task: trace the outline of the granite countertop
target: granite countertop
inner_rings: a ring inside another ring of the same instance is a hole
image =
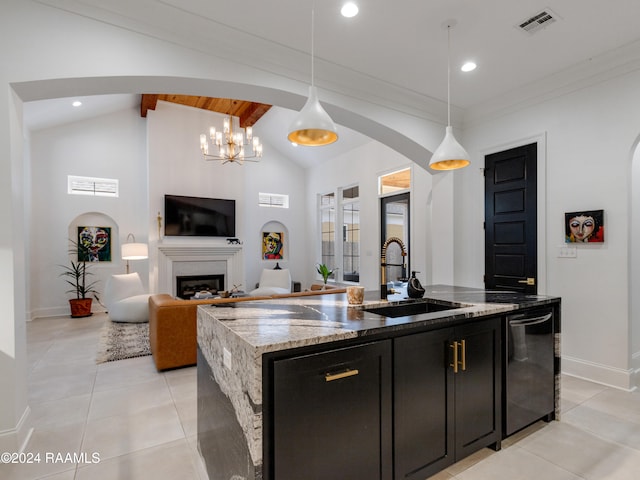
[[[345,294],[335,294],[285,298],[262,301],[250,301],[220,305],[198,305],[198,344],[216,383],[233,407],[237,421],[243,432],[253,465],[258,470],[262,463],[262,424],[263,354],[351,339],[373,339],[402,333],[412,328],[448,326],[477,318],[560,301],[558,297],[530,296],[507,292],[494,292],[476,289],[438,285],[427,287],[423,300],[405,300],[402,294],[389,296],[389,300],[379,300],[379,292],[367,292],[364,305],[350,306]],[[455,307],[444,311],[392,318],[367,311],[366,308],[392,305],[424,300]],[[198,370],[206,367],[198,363]]]
[[[513,292],[496,291],[441,285],[427,286],[424,298],[420,300],[455,307],[449,310],[392,318],[364,310],[368,308],[393,305],[416,300],[408,300],[402,295],[390,295],[388,301],[379,299],[379,292],[367,292],[363,305],[353,306],[348,304],[345,294],[336,294],[239,303],[215,306],[199,306],[208,317],[218,321],[257,354],[353,338],[370,336],[424,326],[443,326],[474,318],[557,302],[560,298],[537,295],[525,295]]]

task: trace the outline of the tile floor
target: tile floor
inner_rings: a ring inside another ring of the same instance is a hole
[[[156,372],[150,356],[96,365],[95,356],[100,330],[107,317],[101,313],[84,319],[48,318],[29,322],[27,328],[29,363],[29,400],[35,431],[26,449],[29,453],[54,454],[80,453],[87,457],[76,464],[55,456],[52,461],[26,465],[0,464],[0,479],[94,480],[175,480],[208,480],[196,447],[196,382],[195,367],[160,373]],[[548,425],[541,422],[504,441],[502,451],[482,450],[433,477],[429,480],[635,480],[640,477],[640,393],[627,393],[570,377],[562,377],[562,420]],[[99,455],[99,463],[91,463],[94,451]]]

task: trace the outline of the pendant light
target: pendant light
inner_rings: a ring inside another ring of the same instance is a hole
[[[436,170],[451,170],[463,168],[470,164],[470,159],[469,155],[463,147],[458,143],[453,134],[451,123],[450,106],[450,29],[456,22],[450,21],[447,25],[448,56],[447,73],[447,105],[448,121],[445,136],[442,142],[434,152],[429,163],[430,168]]]
[[[321,146],[330,144],[335,142],[338,138],[335,124],[321,105],[318,99],[317,92],[314,82],[314,9],[312,5],[311,26],[311,84],[309,88],[309,92],[308,99],[289,129],[288,140],[294,144],[306,146]]]

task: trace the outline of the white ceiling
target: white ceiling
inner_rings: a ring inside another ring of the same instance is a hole
[[[353,87],[354,78],[372,79],[376,86],[375,93],[364,89],[361,94],[392,100],[401,93],[441,104],[446,103],[447,33],[445,26],[449,19],[455,19],[456,25],[451,31],[451,103],[469,116],[507,102],[515,103],[529,96],[563,88],[581,78],[640,60],[640,0],[547,0],[543,1],[485,0],[354,0],[360,7],[359,15],[351,19],[342,18],[339,12],[343,0],[315,1],[315,79],[320,88],[337,91]],[[222,38],[232,43],[236,54],[246,62],[260,63],[263,68],[286,68],[294,78],[310,78],[311,20],[311,0],[99,0],[37,0],[48,5],[204,52],[216,50]],[[549,9],[558,17],[556,22],[534,34],[521,31],[515,26],[544,9]],[[294,112],[275,108],[256,126],[267,131],[262,134],[266,142],[286,151],[290,147],[270,137],[268,122],[283,122],[288,125]],[[340,141],[348,149],[362,142],[362,138],[345,129]],[[34,107],[26,109],[25,119],[34,127],[43,113]],[[463,74],[458,67],[469,58],[479,65],[474,72]],[[298,157],[327,155],[329,149],[317,154],[307,149]],[[133,97],[118,98],[129,105]],[[53,116],[63,120],[63,114],[59,112]],[[51,102],[45,108],[54,110]]]

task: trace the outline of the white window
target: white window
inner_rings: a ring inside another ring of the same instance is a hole
[[[335,272],[330,278],[338,281],[359,282],[360,268],[360,229],[359,212],[360,208],[359,195],[359,188],[357,185],[343,188],[338,188],[337,192],[326,193],[319,196],[319,206],[321,254],[321,262]]]
[[[284,194],[264,193],[259,193],[259,206],[269,207],[284,208],[289,208],[289,196]]]
[[[68,194],[75,195],[89,195],[96,196],[119,197],[119,183],[117,179],[111,179],[75,176],[69,175],[68,178]]]

